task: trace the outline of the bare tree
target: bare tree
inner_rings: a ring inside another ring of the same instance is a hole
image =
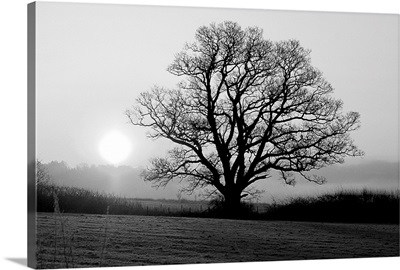
[[[180,191],[178,191],[176,195],[178,202],[181,202],[182,198],[182,192]]]
[[[302,47],[297,40],[272,42],[263,38],[261,29],[252,26],[244,30],[235,22],[226,22],[201,27],[197,30],[194,43],[186,44],[182,52],[177,54],[174,61],[168,68],[169,72],[184,79],[174,90],[155,86],[151,91],[141,93],[135,105],[125,112],[133,125],[150,128],[152,132],[148,136],[154,139],[165,138],[178,145],[169,151],[166,157],[153,158],[144,178],[159,186],[165,186],[174,178],[187,183],[187,191],[192,192],[198,188],[211,187],[223,195],[228,211],[234,212],[239,207],[241,198],[247,195],[246,190],[255,182],[269,177],[271,170],[277,170],[286,184],[294,184],[296,173],[309,181],[322,184],[326,178],[306,173],[335,163],[343,163],[346,156],[359,156],[364,154],[354,144],[348,133],[359,128],[359,114],[355,112],[342,113],[343,102],[332,97],[333,88],[323,77],[321,72],[311,65],[310,51]]]
[[[48,173],[47,169],[44,165],[40,160],[36,160],[36,182],[37,188],[42,188],[49,185],[51,180],[50,181],[50,176]]]

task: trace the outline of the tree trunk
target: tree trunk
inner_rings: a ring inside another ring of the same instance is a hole
[[[241,199],[241,192],[232,191],[228,191],[223,194],[224,196],[224,211],[226,216],[229,217],[239,217],[242,215],[241,211],[242,209],[240,201]]]

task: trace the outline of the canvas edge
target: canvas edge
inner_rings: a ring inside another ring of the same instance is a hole
[[[27,166],[28,198],[27,203],[28,215],[27,220],[28,224],[27,229],[28,236],[27,255],[27,266],[31,268],[37,268],[36,251],[37,245],[36,222],[36,207],[37,203],[36,190],[36,108],[36,2],[27,4],[27,75],[28,77],[27,84]],[[400,45],[400,14],[378,14],[381,15],[392,15],[397,16],[398,32],[398,45]],[[270,11],[278,11],[313,12],[326,12],[324,11],[308,11],[286,10],[275,10],[263,9]],[[396,70],[400,71],[400,47],[398,47],[398,69]],[[185,8],[197,8],[197,7],[187,6],[173,6],[172,7]],[[365,13],[349,12],[347,13],[364,14],[376,14],[374,13]],[[400,78],[399,74],[397,78],[398,82],[398,87],[400,87]],[[220,8],[218,7],[198,7],[199,8]],[[397,98],[400,105],[400,93]],[[400,107],[397,113],[400,119]],[[160,5],[159,7],[171,7],[171,6],[164,6]],[[400,157],[400,149],[399,147],[398,152]],[[400,136],[398,139],[400,146]],[[400,178],[399,180],[399,190],[400,188]],[[138,6],[147,6],[145,5],[135,5]],[[336,12],[327,12],[331,14]],[[400,166],[398,169],[400,175]],[[400,125],[398,128],[400,133]],[[343,13],[347,12],[339,12]]]
[[[398,182],[397,191],[400,192],[400,14],[397,14],[397,91],[397,123],[397,140],[398,138],[397,145],[397,157],[398,175],[397,173],[398,178]],[[397,256],[398,257],[400,258],[400,241],[398,242],[399,252]],[[399,223],[397,224],[400,224],[400,215],[399,218]],[[400,204],[399,207],[400,209]],[[400,234],[400,229],[399,232]]]
[[[27,196],[28,194],[27,203],[27,234],[28,232],[27,241],[28,239],[27,248],[27,266],[35,269],[37,265],[36,254],[36,244],[37,240],[36,231],[36,186],[35,182],[36,168],[36,69],[35,71],[36,63],[36,3],[32,2],[27,5],[27,68],[27,117],[27,185]]]

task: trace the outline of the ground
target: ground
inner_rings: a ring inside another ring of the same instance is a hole
[[[37,218],[38,248],[37,252],[38,268],[54,268],[104,266],[114,266],[166,264],[181,264],[251,261],[350,258],[377,257],[399,256],[399,226],[379,224],[349,224],[306,222],[232,220],[197,218],[141,216],[83,215],[38,213]]]

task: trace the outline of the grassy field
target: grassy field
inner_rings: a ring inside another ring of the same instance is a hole
[[[43,213],[38,213],[37,218],[38,247],[37,252],[38,268],[58,268],[139,265],[208,263],[254,261],[347,258],[351,258],[399,256],[399,226],[387,224],[355,224],[279,221],[243,220],[150,216],[137,216]]]
[[[253,205],[245,220],[221,219],[218,211],[207,201],[132,199],[120,198],[102,193],[67,187],[56,187],[52,189],[42,190],[38,197],[37,234],[37,268],[64,268],[79,267],[200,263],[313,259],[378,257],[399,256],[399,192],[341,191],[313,197],[295,198],[269,205]]]
[[[140,199],[129,199],[130,203],[139,204],[145,209],[147,213],[151,212],[158,211],[165,214],[172,213],[170,214],[189,213],[199,213],[203,212],[207,210],[209,206],[209,201],[204,201],[182,200],[173,200],[169,199],[169,200],[163,199],[165,200],[155,199]]]

